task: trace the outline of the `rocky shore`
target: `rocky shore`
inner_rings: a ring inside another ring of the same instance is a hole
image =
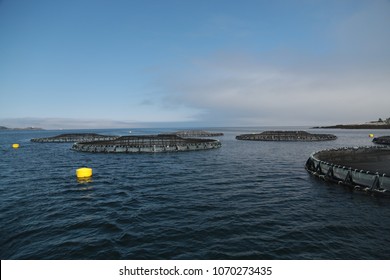
[[[314,127],[312,128],[337,129],[390,129],[390,118],[384,119],[380,118],[376,121],[371,121],[363,123],[357,124],[340,124],[329,126],[320,126]]]
[[[347,124],[343,125],[341,124],[330,126],[321,126],[313,127],[313,129],[390,129],[390,124],[371,124],[367,123],[369,124]]]

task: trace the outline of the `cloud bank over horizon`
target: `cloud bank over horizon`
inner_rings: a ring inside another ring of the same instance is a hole
[[[86,119],[64,118],[43,118],[26,117],[22,118],[0,119],[0,125],[9,128],[27,128],[31,127],[36,128],[40,128],[50,130],[61,130],[84,129],[123,129],[146,128],[174,128],[197,127],[201,124],[197,122],[186,121],[178,122],[165,122],[161,121],[151,122],[137,122],[106,119]]]
[[[323,31],[331,42],[332,50],[322,53],[314,53],[280,49],[256,53],[219,52],[206,57],[195,59],[188,63],[186,69],[171,73],[163,78],[161,82],[166,89],[168,103],[194,107],[199,109],[198,119],[240,124],[263,125],[300,125],[331,124],[343,122],[356,123],[363,122],[390,115],[390,51],[388,47],[390,43],[390,2],[374,1],[373,5],[360,10]]]

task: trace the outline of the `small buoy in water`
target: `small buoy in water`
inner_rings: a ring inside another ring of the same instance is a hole
[[[84,167],[85,168],[80,168],[76,170],[76,174],[77,178],[87,178],[92,177],[92,168],[88,168]]]
[[[12,144],[12,148],[17,149],[21,146],[19,144],[15,143],[16,144]]]
[[[370,139],[371,138],[374,138],[374,134],[369,134]]]

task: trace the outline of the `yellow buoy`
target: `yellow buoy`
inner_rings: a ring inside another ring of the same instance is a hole
[[[370,139],[371,138],[374,138],[374,134],[369,134]]]
[[[21,146],[19,144],[15,143],[16,144],[12,144],[12,148],[17,149]]]
[[[87,178],[92,177],[92,168],[88,168],[84,167],[85,168],[80,168],[76,170],[76,174],[77,178]]]

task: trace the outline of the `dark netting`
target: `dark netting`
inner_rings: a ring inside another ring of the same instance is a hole
[[[118,136],[100,135],[101,134],[89,133],[73,133],[71,134],[63,134],[51,137],[43,138],[35,138],[31,139],[32,142],[47,143],[59,143],[78,142],[94,141],[109,140],[113,140],[119,137]]]
[[[380,137],[374,138],[373,141],[375,144],[386,145],[390,145],[390,136],[382,136]]]
[[[173,134],[182,137],[214,137],[221,136],[225,135],[223,133],[215,132],[210,132],[202,130],[180,130],[182,131],[178,131],[168,134]]]
[[[390,148],[381,146],[382,147],[370,147],[346,148],[326,150],[314,153],[310,157],[306,163],[306,168],[309,173],[325,180],[334,182],[348,186],[355,190],[362,190],[371,193],[377,193],[390,195],[390,177],[386,174],[390,174]]]
[[[183,138],[176,135],[166,134],[167,135],[162,134],[158,135],[128,136],[124,136],[108,141],[103,141],[81,142],[75,143],[72,148],[74,150],[88,152],[116,153],[149,152],[163,152],[184,151],[201,150],[219,148],[221,145],[219,141],[212,139],[190,138]]]
[[[261,141],[325,141],[338,139],[335,135],[329,134],[315,134],[309,133],[305,131],[265,131],[261,133],[245,134],[236,136],[237,141],[238,140]]]

